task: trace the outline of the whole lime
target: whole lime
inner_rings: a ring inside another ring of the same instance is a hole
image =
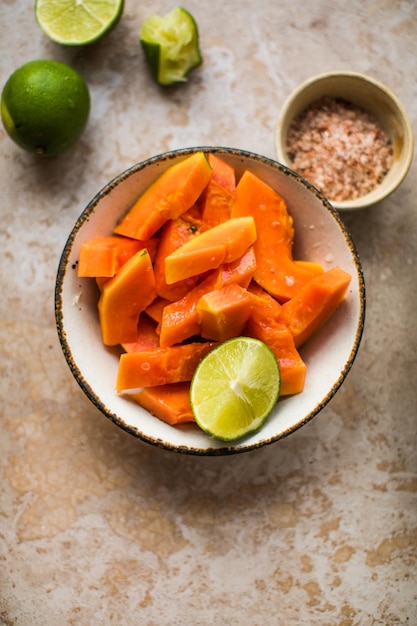
[[[1,99],[1,113],[2,121],[7,133],[16,144],[28,151],[44,156],[53,156],[61,153],[75,143],[82,133],[87,123],[90,109],[90,95],[87,85],[78,72],[64,63],[50,60],[35,60],[22,65],[10,76],[3,88]]]

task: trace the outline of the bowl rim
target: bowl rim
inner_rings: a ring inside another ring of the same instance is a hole
[[[354,200],[338,201],[328,200],[339,211],[349,211],[367,208],[380,202],[396,190],[405,178],[412,164],[414,153],[414,136],[413,127],[407,111],[402,103],[392,90],[380,81],[361,72],[349,71],[339,71],[335,70],[314,75],[299,84],[286,99],[280,110],[275,128],[274,139],[276,157],[280,163],[291,169],[291,163],[287,156],[283,134],[288,118],[288,114],[292,106],[302,94],[319,84],[334,83],[339,80],[350,80],[365,83],[374,90],[382,93],[391,104],[401,122],[404,137],[402,163],[395,178],[388,184],[378,186],[368,193]]]
[[[247,150],[218,146],[198,146],[167,151],[138,162],[117,175],[97,192],[78,217],[68,237],[59,260],[56,277],[54,306],[56,327],[59,341],[64,356],[76,382],[94,406],[117,426],[129,434],[153,446],[174,452],[197,456],[221,456],[249,452],[281,440],[297,430],[310,421],[327,405],[342,385],[352,367],[358,353],[364,329],[366,309],[366,299],[365,280],[362,266],[356,246],[347,228],[338,212],[320,192],[300,175],[276,160]],[[296,180],[317,197],[336,222],[341,231],[350,250],[356,271],[355,277],[358,281],[359,310],[354,339],[349,355],[339,376],[327,393],[325,397],[296,424],[277,434],[243,446],[236,446],[234,442],[226,442],[220,447],[200,447],[167,443],[163,440],[142,432],[137,427],[125,423],[121,417],[107,407],[98,396],[84,377],[72,356],[71,347],[67,339],[66,326],[64,321],[62,293],[69,259],[74,241],[83,224],[87,221],[102,197],[108,194],[114,187],[136,173],[163,158],[167,160],[188,156],[200,150],[206,153],[212,152],[218,155],[227,154],[252,159],[276,169]]]

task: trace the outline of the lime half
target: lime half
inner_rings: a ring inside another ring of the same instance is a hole
[[[191,404],[197,424],[210,435],[226,441],[237,439],[260,428],[278,400],[280,385],[280,374],[277,360],[271,349],[265,344],[257,339],[245,337],[237,337],[222,343],[205,356],[197,367],[191,383],[190,396]]]
[[[50,39],[60,44],[72,46],[85,45],[97,41],[114,27],[123,12],[123,0],[35,0],[35,13],[38,24]]]
[[[191,14],[181,7],[176,7],[163,17],[156,15],[149,16],[143,24],[140,33],[140,40],[147,62],[156,81],[162,85],[169,85],[185,81],[188,73],[203,62],[199,46],[199,36],[197,24]]]

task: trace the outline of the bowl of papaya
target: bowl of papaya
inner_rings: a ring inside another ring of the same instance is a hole
[[[71,230],[59,261],[55,292],[55,314],[58,337],[66,360],[76,382],[98,411],[120,428],[144,442],[175,452],[198,455],[224,455],[250,451],[278,441],[305,425],[329,403],[349,374],[360,345],[365,317],[365,286],[360,260],[352,238],[334,208],[318,190],[292,170],[274,160],[239,149],[207,146],[170,151],[136,164],[113,179],[89,202]],[[209,436],[196,425],[189,395],[190,381],[199,362],[218,344],[237,336],[251,336],[267,344],[276,356],[281,377],[280,396],[261,428],[237,440],[225,441]],[[213,293],[225,296],[212,299]]]

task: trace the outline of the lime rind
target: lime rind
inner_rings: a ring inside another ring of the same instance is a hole
[[[113,29],[122,15],[125,0],[84,0],[80,2],[76,0],[36,0],[35,7],[35,16],[40,27],[49,38],[59,44],[71,46],[80,46],[96,42]]]
[[[15,125],[11,115],[5,101],[2,96],[1,103],[1,115],[2,121],[7,132],[9,136],[13,137],[15,132]]]
[[[16,144],[28,151],[45,157],[58,155],[74,144],[81,135],[88,121],[90,106],[90,98],[88,86],[78,72],[66,64],[57,61],[43,60],[35,60],[20,66],[9,78],[4,86],[1,96],[1,117],[6,132]]]
[[[186,81],[188,73],[202,63],[202,57],[199,45],[199,34],[197,25],[192,15],[181,7],[176,7],[163,17],[156,15],[149,16],[143,24],[140,33],[140,42],[144,51],[145,57],[153,75],[160,85],[169,85]]]
[[[239,337],[224,342],[209,353],[200,363],[196,369],[191,385],[190,394],[191,404],[196,421],[202,430],[215,438],[227,441],[238,439],[260,429],[278,400],[280,388],[280,375],[278,362],[271,349],[264,343],[256,339],[244,337]]]

